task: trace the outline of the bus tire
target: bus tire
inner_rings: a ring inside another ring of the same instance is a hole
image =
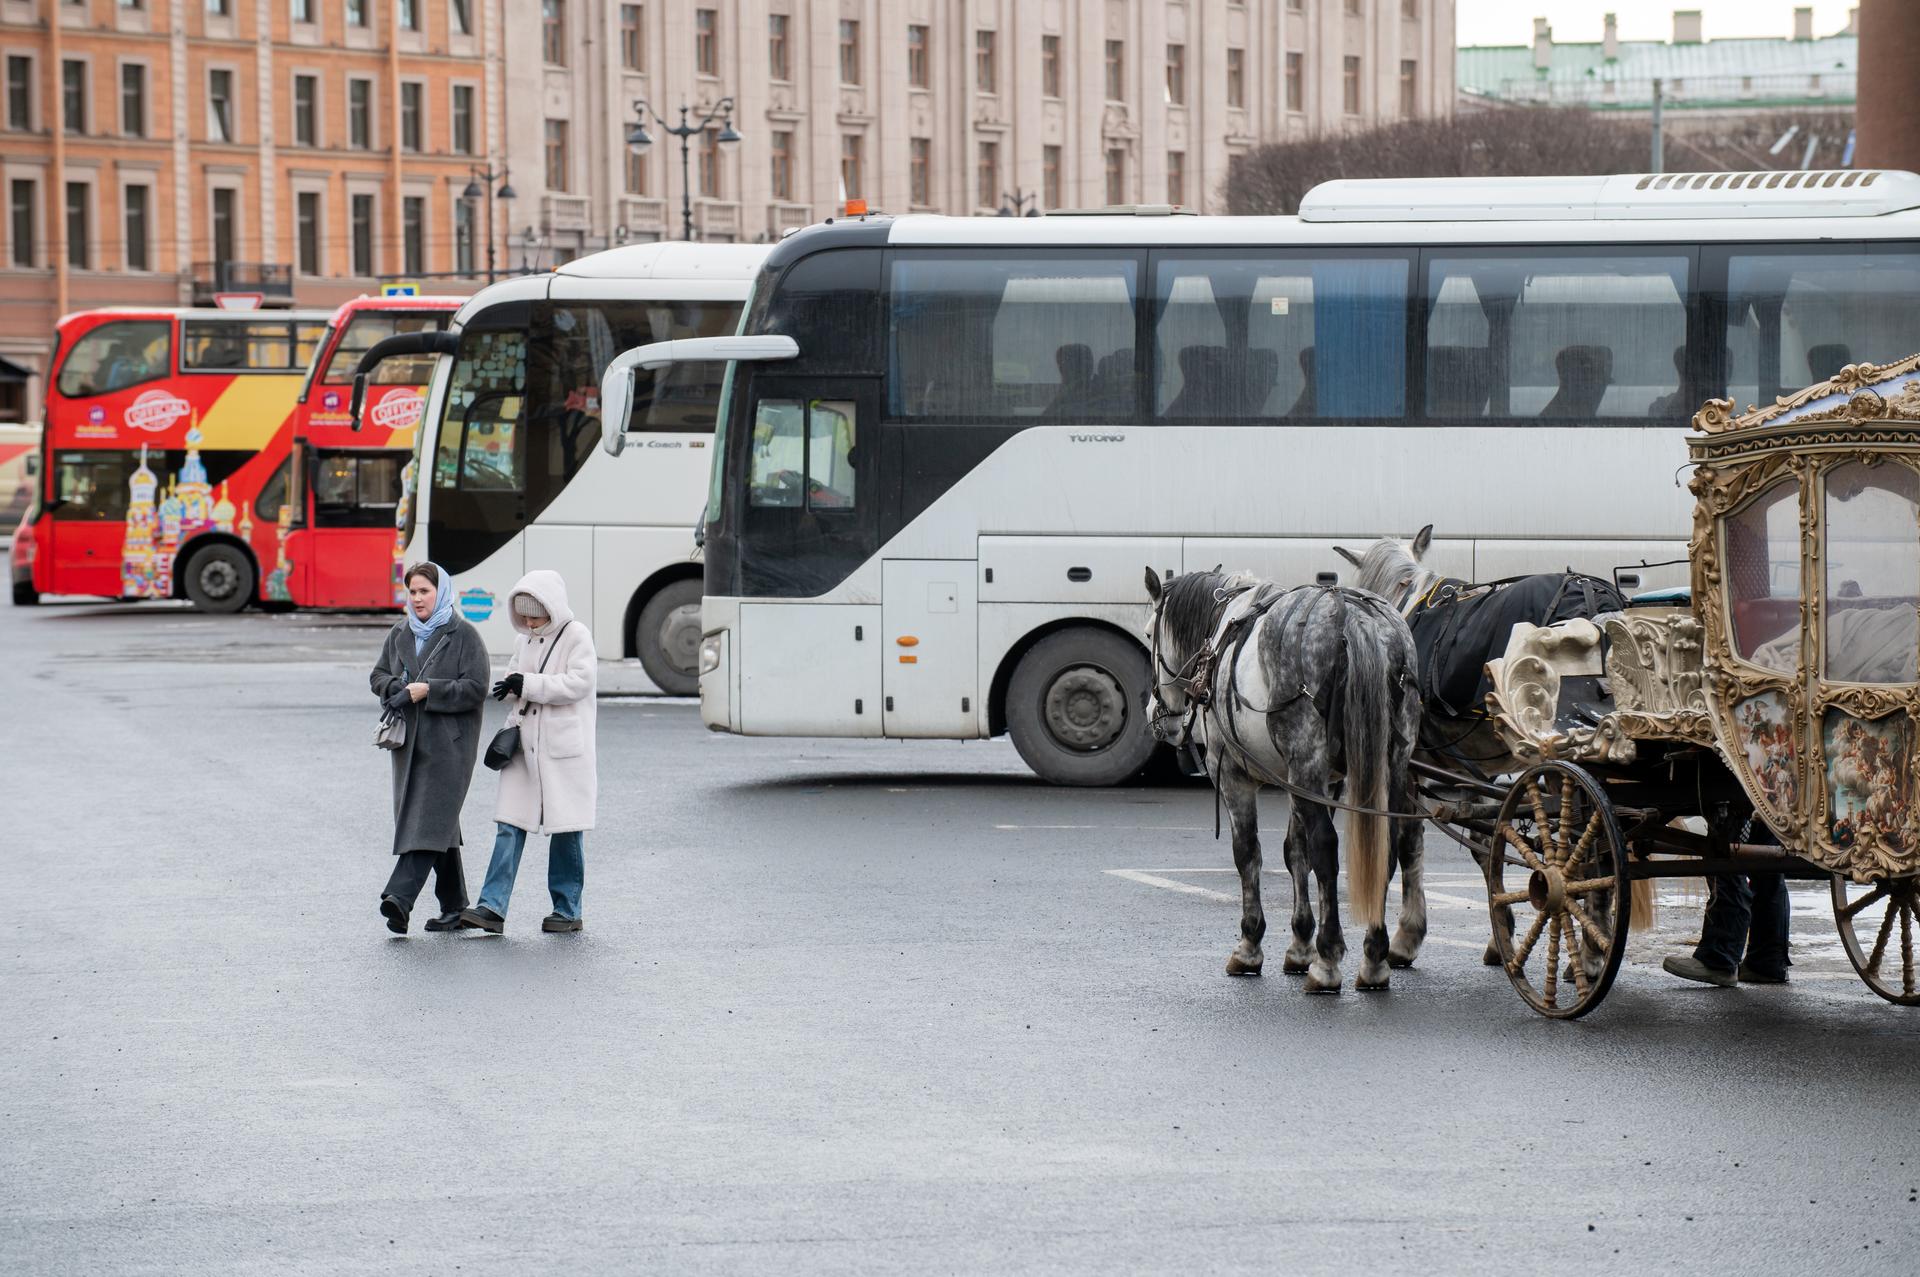
[[[23,581],[15,580],[12,586],[12,603],[16,606],[33,606],[39,604],[39,596],[38,592],[30,581]]]
[[[1155,748],[1143,708],[1149,691],[1149,665],[1141,648],[1115,632],[1091,628],[1075,628],[1052,633],[1038,642],[1021,658],[1007,689],[1006,722],[1016,750],[1037,775],[1054,784],[1093,787],[1122,784],[1140,774]]]
[[[700,607],[703,583],[696,578],[669,582],[650,598],[636,618],[633,647],[649,679],[665,694],[679,696],[695,695],[698,691],[698,656],[701,639]]]
[[[190,559],[183,579],[187,596],[197,610],[217,614],[236,613],[248,605],[254,590],[254,568],[246,555],[234,546],[217,543],[198,550]]]

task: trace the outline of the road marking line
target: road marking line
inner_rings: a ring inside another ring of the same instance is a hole
[[[1179,882],[1139,870],[1111,869],[1103,872],[1108,874],[1142,884],[1177,893],[1197,895],[1209,899],[1234,904],[1241,903],[1238,896]]]

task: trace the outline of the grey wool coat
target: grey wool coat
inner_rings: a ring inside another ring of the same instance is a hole
[[[456,615],[432,637],[421,659],[415,657],[415,639],[404,616],[389,633],[370,679],[372,694],[384,703],[411,682],[425,681],[430,688],[424,700],[404,706],[407,731],[405,747],[392,752],[395,829],[393,855],[415,850],[442,851],[462,845],[460,817],[481,744],[483,704],[490,667],[483,639],[473,625]]]

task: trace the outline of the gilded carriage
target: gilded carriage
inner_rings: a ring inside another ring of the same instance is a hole
[[[1519,993],[1543,1015],[1579,1016],[1603,999],[1625,952],[1631,887],[1657,878],[1760,871],[1830,881],[1839,932],[1854,968],[1882,998],[1920,1006],[1913,949],[1920,877],[1920,470],[1920,355],[1887,366],[1851,365],[1827,382],[1738,415],[1730,401],[1712,401],[1694,417],[1688,442],[1696,507],[1690,551],[1691,597],[1639,600],[1621,613],[1544,628],[1516,626],[1504,657],[1491,663],[1488,711],[1524,768],[1506,784],[1457,785],[1439,819],[1478,853],[1488,872],[1494,948]]]

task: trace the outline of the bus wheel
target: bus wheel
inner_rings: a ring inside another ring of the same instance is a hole
[[[1008,686],[1007,725],[1017,751],[1035,773],[1054,784],[1110,787],[1135,777],[1144,767],[1154,748],[1144,712],[1149,680],[1148,663],[1137,645],[1110,631],[1083,628],[1061,631],[1044,638],[1023,656]]]
[[[39,594],[30,581],[17,581],[13,582],[12,601],[15,606],[30,606],[37,605],[39,601]]]
[[[635,623],[634,648],[649,678],[666,694],[679,696],[694,695],[698,690],[698,652],[702,635],[700,612],[703,584],[698,580],[673,581],[655,593],[642,609]]]
[[[197,610],[212,613],[234,613],[244,608],[250,600],[254,589],[254,570],[246,555],[230,545],[216,544],[200,550],[190,559],[184,578],[186,593]]]

